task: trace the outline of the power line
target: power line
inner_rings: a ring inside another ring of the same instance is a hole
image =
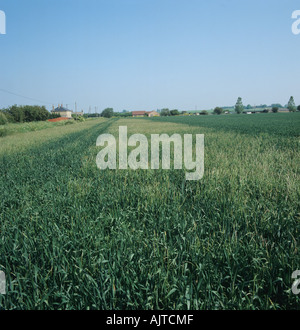
[[[19,97],[24,98],[29,100],[34,101],[45,104],[45,103],[47,104],[52,104],[50,105],[54,104],[49,102],[43,101],[42,101],[38,99],[33,98],[18,94],[4,89],[0,89],[0,91],[5,93],[13,95]]]

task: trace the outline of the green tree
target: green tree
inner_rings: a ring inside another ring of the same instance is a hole
[[[24,121],[28,122],[37,121],[44,121],[48,119],[49,117],[49,113],[44,106],[28,106],[28,105],[22,107],[24,112]]]
[[[235,109],[236,113],[240,114],[241,113],[244,111],[244,107],[242,102],[242,98],[240,97],[239,97],[235,106]]]
[[[1,111],[0,112],[0,125],[4,125],[8,123],[8,120],[5,114]]]
[[[48,119],[54,119],[62,117],[59,115],[61,114],[50,113],[49,114]]]
[[[50,114],[44,106],[32,106],[30,105],[20,106],[15,105],[3,110],[7,118],[10,122],[15,122],[19,123],[23,122],[42,121],[44,121],[50,118]]]
[[[161,116],[170,116],[171,114],[169,109],[167,108],[165,108],[161,110]]]
[[[18,107],[17,105],[13,105],[8,109],[8,113],[12,116],[14,121],[18,123],[20,123],[24,122],[25,117],[24,110],[22,107]]]
[[[297,108],[298,111],[300,111],[300,104]]]
[[[203,109],[200,113],[200,115],[208,115],[208,111],[204,110]]]
[[[176,109],[170,111],[171,116],[176,116],[180,114],[178,110]]]
[[[270,106],[273,108],[274,107],[283,108],[283,106],[281,104],[277,103],[273,104]]]
[[[85,120],[84,116],[83,116],[76,114],[72,114],[72,118],[76,121],[80,122],[84,122]]]
[[[214,114],[221,115],[223,113],[223,109],[220,107],[216,107],[213,112]]]
[[[277,113],[279,109],[279,107],[277,106],[273,106],[272,108],[272,112],[275,113]]]
[[[296,107],[295,102],[293,96],[291,96],[289,101],[288,104],[287,108],[288,108],[290,112],[295,112],[297,108]]]
[[[6,109],[2,109],[0,112],[2,112],[5,116],[8,122],[10,123],[14,123],[15,121],[13,117],[9,112],[9,108],[4,108]]]
[[[108,108],[104,109],[101,115],[103,117],[107,118],[111,118],[114,114],[113,108]]]

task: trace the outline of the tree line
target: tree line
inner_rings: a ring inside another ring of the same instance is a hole
[[[87,115],[87,114],[84,116],[91,117],[104,117],[108,118],[115,117],[132,117],[132,112],[121,112],[123,113],[118,112],[114,112],[113,108],[107,108],[100,114],[91,114]],[[160,110],[160,116],[175,116],[187,114],[189,113],[186,111],[180,111],[176,109],[171,110],[167,108],[165,108]],[[206,116],[209,113],[205,110],[204,110],[199,113]]]
[[[19,123],[37,121],[43,121],[60,117],[60,114],[53,114],[48,111],[45,106],[30,105],[20,106],[14,105],[8,108],[0,109],[0,125],[3,125],[7,123]],[[105,108],[101,114],[84,114],[84,118],[95,117],[103,117],[107,118],[116,117],[132,117],[132,112],[123,111],[122,113],[118,112],[114,112],[113,108]],[[180,111],[176,109],[170,111],[168,108],[160,109],[160,116],[171,116],[184,115],[189,113],[186,111]],[[246,110],[253,108],[249,105],[244,107],[241,96],[239,97],[235,105],[234,109],[237,114],[243,113]],[[300,104],[297,108],[293,96],[291,96],[287,105],[288,111],[293,112],[300,111]],[[216,107],[212,113],[220,115],[228,108]],[[284,108],[279,104],[272,104],[272,112],[277,113],[280,108]],[[208,111],[204,110],[200,112],[200,115],[208,115]],[[270,112],[267,109],[262,112]]]
[[[6,108],[0,110],[0,125],[8,123],[19,123],[37,121],[44,121],[55,118],[60,116],[56,114],[52,114],[47,110],[45,106],[33,106],[29,105],[21,106],[13,105],[13,106]]]
[[[244,107],[241,96],[240,98],[239,96],[238,99],[235,105],[234,109],[237,114],[243,113],[245,109],[246,110],[255,109],[249,105],[245,107]],[[294,98],[295,97],[291,96],[287,105],[287,109],[291,112],[293,112],[300,111],[300,105],[297,107],[295,103]],[[277,113],[281,107],[282,108],[284,107],[280,104],[272,104],[271,106],[271,110],[273,113]],[[219,115],[223,113],[224,112],[224,108],[218,107],[216,107],[213,112],[215,114]],[[268,111],[270,110],[266,109],[261,112],[270,112]],[[262,108],[267,108],[267,105],[263,105]]]

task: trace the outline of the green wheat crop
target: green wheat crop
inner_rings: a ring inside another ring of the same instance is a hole
[[[223,309],[299,309],[300,298],[291,292],[293,271],[300,268],[299,245],[300,211],[299,150],[300,114],[269,114],[248,116],[213,116],[142,119],[121,119],[99,120],[0,138],[0,270],[5,271],[7,282],[6,295],[0,296],[0,306],[6,309],[81,309],[132,310],[170,309],[174,310]],[[141,133],[149,136],[154,133],[205,134],[205,174],[201,181],[185,181],[184,171],[178,170],[98,170],[95,157],[100,150],[96,145],[97,136],[104,133],[118,134],[118,126],[128,126],[128,134]]]

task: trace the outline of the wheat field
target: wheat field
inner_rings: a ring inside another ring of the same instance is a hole
[[[300,188],[299,181],[300,114],[282,114],[213,116],[140,119],[96,119],[73,125],[50,127],[37,131],[20,133],[0,138],[0,270],[6,273],[6,295],[0,295],[0,306],[5,309],[65,309],[140,310],[283,309],[299,309],[300,298],[291,292],[293,271],[300,268],[299,245],[300,211]],[[184,170],[98,170],[96,163],[97,152],[96,141],[99,134],[110,133],[117,137],[119,126],[128,126],[128,134],[141,133],[148,137],[152,134],[205,134],[205,175],[200,181],[185,181]]]

